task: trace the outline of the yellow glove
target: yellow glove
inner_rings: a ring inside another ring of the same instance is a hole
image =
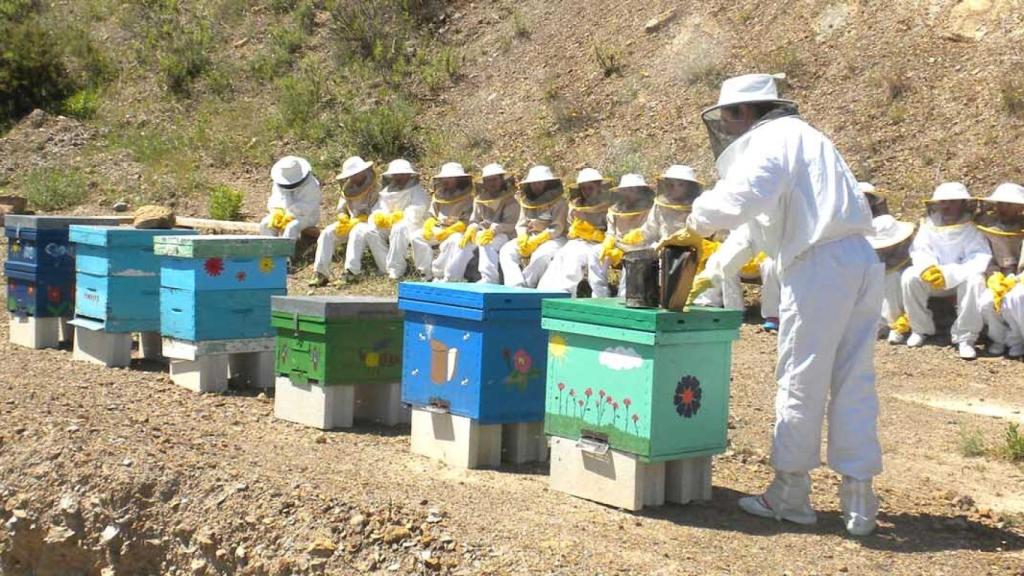
[[[696,250],[698,254],[698,262],[702,259],[705,242],[705,240],[699,235],[686,227],[676,232],[661,240],[657,246],[659,250],[667,246],[687,247]]]
[[[589,236],[583,239],[596,243],[600,243],[604,241],[606,235],[604,231],[595,228]]]
[[[436,235],[436,239],[440,242],[442,242],[455,233],[465,232],[466,228],[467,228],[465,223],[461,221],[457,221],[456,223],[443,229],[441,232]]]
[[[640,244],[644,241],[644,236],[642,231],[639,227],[635,229],[631,230],[621,237],[621,242],[628,245],[633,246]]]
[[[608,234],[604,239],[599,257],[600,261],[606,261],[612,266],[618,266],[624,256],[624,252],[616,246],[614,235]]]
[[[400,222],[401,222],[404,217],[404,211],[400,210],[396,210],[389,215],[389,222],[391,227]]]
[[[467,228],[459,242],[459,248],[465,248],[470,242],[474,242],[478,232],[479,228],[476,224],[472,224]]]
[[[905,335],[911,333],[911,327],[907,316],[905,313],[895,320],[890,326],[891,329],[899,334]]]
[[[567,236],[570,239],[588,239],[591,234],[595,229],[593,225],[589,222],[585,220],[576,218],[571,224]]]
[[[531,236],[528,242],[530,249],[531,254],[538,248],[542,245],[547,242],[551,239],[551,235],[547,230],[538,234]]]
[[[426,240],[431,241],[435,239],[435,228],[437,227],[438,223],[436,218],[430,217],[425,222],[423,226],[423,235]]]
[[[390,215],[382,212],[376,212],[372,214],[371,220],[374,226],[378,229],[389,229],[392,225],[392,223]]]
[[[480,247],[488,245],[492,243],[494,239],[495,235],[494,231],[488,228],[476,234],[475,239],[475,243]]]
[[[766,254],[763,252],[759,252],[756,256],[744,265],[740,270],[740,275],[746,277],[760,276],[760,266],[766,258]]]
[[[517,245],[518,251],[521,257],[529,257],[528,244],[529,236],[524,233],[520,233],[517,237]]]
[[[286,224],[286,211],[282,208],[275,208],[270,213],[270,227],[274,229],[283,229]]]
[[[342,237],[347,236],[350,231],[355,224],[348,214],[339,214],[337,222],[338,222],[335,232],[337,236]]]
[[[713,283],[710,275],[701,273],[695,276],[692,285],[690,293],[688,296],[686,304],[687,306],[692,305],[695,300],[704,292],[711,288]]]
[[[933,265],[923,271],[920,276],[922,280],[931,285],[934,289],[941,290],[945,289],[946,285],[944,276],[942,272],[937,266]]]
[[[705,239],[702,243],[698,261],[697,272],[699,273],[703,271],[710,256],[714,254],[720,246],[721,243]]]
[[[998,312],[1000,311],[1002,302],[1005,297],[1017,284],[1017,279],[1013,276],[1006,276],[1000,272],[996,272],[989,277],[986,283],[988,288],[992,294],[994,309]]]

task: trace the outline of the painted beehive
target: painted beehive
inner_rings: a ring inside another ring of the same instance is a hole
[[[567,298],[567,294],[486,284],[402,283],[399,288],[399,306],[405,313],[402,371],[402,401],[416,406],[431,406],[487,424],[543,421],[547,339],[540,322],[541,301],[546,298]]]
[[[153,252],[153,239],[157,236],[195,234],[189,230],[139,229],[126,227],[71,225],[69,237],[75,246],[76,293],[75,306],[76,322],[83,325],[90,322],[103,331],[113,333],[159,331],[160,316],[159,311],[159,257]]]
[[[402,315],[394,298],[330,296],[275,296],[272,301],[272,323],[277,335],[275,368],[276,374],[290,377],[297,385],[312,382],[322,385],[344,385],[374,383],[393,383],[401,381],[401,369],[403,330]]]
[[[7,279],[7,309],[14,314],[39,317],[70,317],[74,311],[75,262],[73,245],[69,242],[69,226],[73,224],[117,224],[117,218],[19,215],[8,215],[5,219],[5,234],[8,239],[7,259],[4,268]]]
[[[250,236],[166,236],[154,239],[154,251],[161,258],[160,271],[160,329],[163,336],[193,342],[271,337],[274,333],[271,324],[271,297],[287,293],[287,257],[293,253],[293,242],[285,238]]]
[[[544,302],[543,325],[549,332],[545,427],[546,434],[571,439],[585,437],[607,442],[611,448],[638,455],[643,461],[664,461],[723,452],[726,448],[732,341],[737,339],[742,312],[710,308],[693,307],[682,313],[657,309],[630,309],[617,299],[589,299]]]

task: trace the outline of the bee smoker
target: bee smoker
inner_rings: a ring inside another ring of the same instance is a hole
[[[697,252],[693,248],[673,246],[664,246],[660,253],[654,250],[643,250],[631,252],[625,255],[623,262],[625,305],[631,308],[661,308],[681,311],[685,305],[690,292],[697,267]]]

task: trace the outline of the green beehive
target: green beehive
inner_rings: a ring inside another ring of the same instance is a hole
[[[693,307],[682,313],[657,309],[629,309],[618,299],[545,300],[542,312],[542,327],[549,331],[548,365],[545,408],[545,433],[574,440],[583,437],[606,443],[613,449],[637,455],[642,461],[659,462],[719,453],[726,449],[732,342],[737,339],[743,313],[713,308]]]
[[[290,377],[296,384],[316,383],[322,386],[399,382],[401,378],[403,319],[394,298],[323,296],[284,297],[275,295],[272,300],[272,324],[277,334],[275,369],[277,375]]]

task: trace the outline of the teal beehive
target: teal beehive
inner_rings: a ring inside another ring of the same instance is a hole
[[[549,331],[545,410],[545,434],[574,440],[584,438],[606,443],[615,450],[637,455],[642,461],[659,462],[719,453],[726,449],[732,342],[737,339],[742,316],[739,311],[694,307],[685,312],[628,308],[618,299],[545,300],[542,326]]]

